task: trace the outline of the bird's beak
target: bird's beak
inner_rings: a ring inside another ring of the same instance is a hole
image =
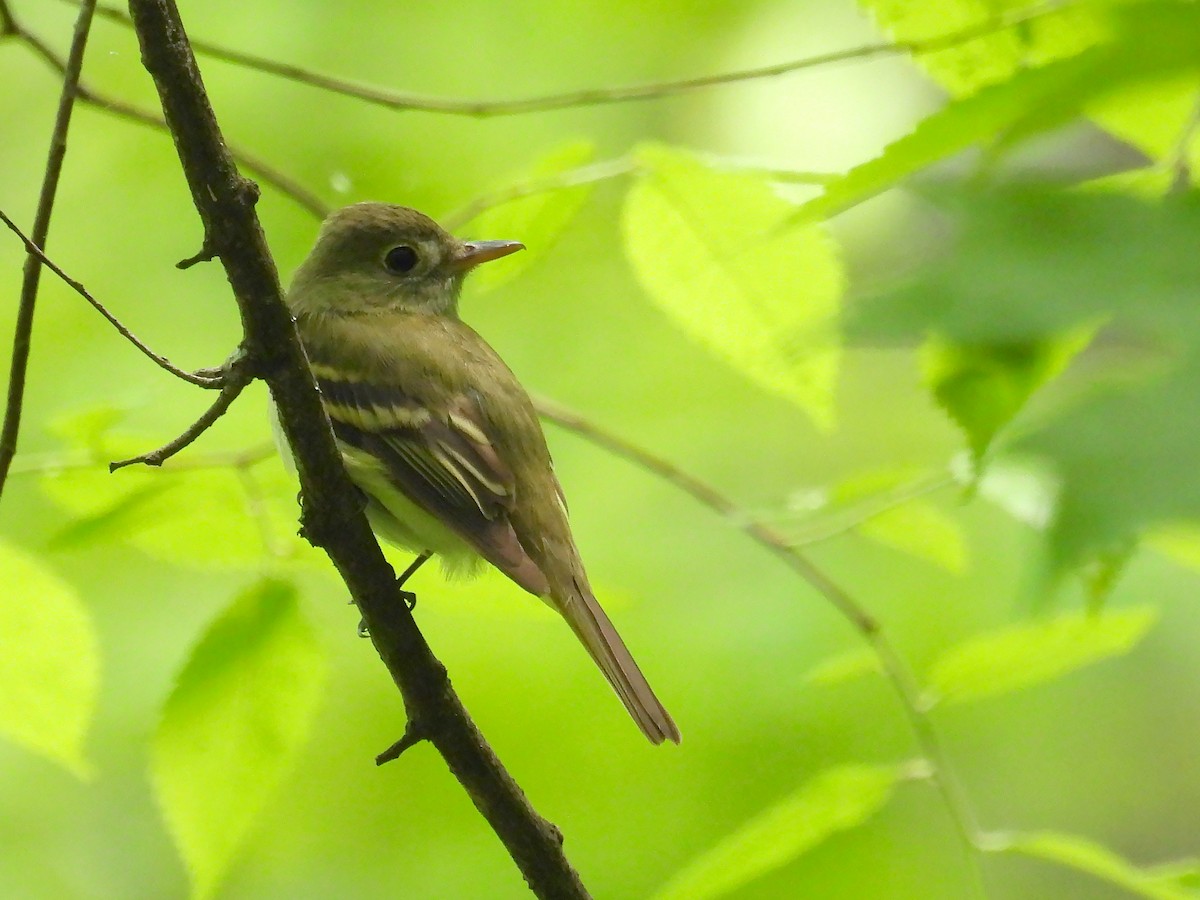
[[[472,241],[464,243],[460,252],[456,254],[452,262],[452,266],[456,271],[465,272],[482,263],[503,257],[524,249],[524,245],[516,241],[504,241]]]

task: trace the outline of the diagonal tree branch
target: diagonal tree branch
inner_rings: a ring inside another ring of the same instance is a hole
[[[865,640],[879,663],[880,670],[899,699],[915,738],[931,770],[929,779],[939,792],[956,831],[978,896],[986,896],[981,857],[992,838],[980,829],[967,794],[950,765],[940,737],[926,711],[918,681],[877,620],[869,612],[776,529],[747,515],[735,502],[704,481],[630,441],[604,429],[570,409],[544,397],[537,397],[534,402],[540,416],[671,484],[722,517],[786,565],[843,615]]]
[[[48,268],[96,309],[116,330],[139,350],[163,369],[188,382],[201,387],[210,388],[218,388],[222,386],[222,379],[218,376],[189,372],[174,365],[165,357],[158,354],[138,338],[115,316],[90,293],[82,283],[70,276],[52,260],[27,236],[20,229],[4,211],[0,209],[0,219],[22,242],[29,253],[35,256]]]
[[[66,142],[85,50],[95,7],[95,0],[85,0],[80,8],[67,61],[64,66],[62,87],[50,144],[48,158],[31,235],[32,243],[39,248],[45,248],[53,208],[66,151]],[[42,265],[42,257],[28,250],[23,272],[23,278],[13,342],[13,348],[5,413],[0,439],[0,494],[2,494],[18,443],[34,318]],[[0,19],[0,32],[11,34],[15,25],[8,8],[4,5]]]
[[[508,850],[535,894],[543,898],[583,898],[589,895],[563,853],[560,832],[536,813],[472,722],[452,688],[444,668],[435,657],[398,594],[393,574],[365,520],[358,494],[346,474],[290,316],[282,298],[278,277],[254,209],[257,191],[239,175],[224,143],[173,0],[131,0],[130,7],[145,66],[155,82],[204,229],[206,247],[221,259],[240,309],[245,336],[243,348],[270,388],[285,435],[295,457],[302,490],[304,535],[329,554],[360,610],[372,640],[400,690],[411,727],[436,748]]]

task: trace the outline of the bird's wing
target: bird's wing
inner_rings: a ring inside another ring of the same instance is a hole
[[[516,479],[488,437],[476,400],[464,393],[435,406],[410,397],[400,387],[361,380],[348,380],[329,368],[313,365],[323,402],[339,441],[370,454],[383,464],[393,484],[409,499],[453,529],[487,559],[524,588],[540,596],[548,592],[546,578],[522,546],[507,516],[516,502]]]

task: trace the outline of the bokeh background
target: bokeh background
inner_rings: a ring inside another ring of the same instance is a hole
[[[684,733],[682,747],[648,747],[558,619],[497,579],[445,586],[432,570],[420,574],[418,620],[481,728],[539,810],[562,828],[570,856],[597,898],[647,897],[699,853],[819,771],[844,762],[898,762],[918,755],[901,709],[881,678],[814,686],[806,674],[824,659],[859,646],[859,637],[820,596],[733,527],[653,476],[553,426],[546,429],[596,589]],[[60,540],[77,515],[34,471],[68,451],[55,425],[97,407],[121,410],[121,429],[153,443],[176,435],[208,399],[149,365],[54,278],[43,279],[20,459],[0,508],[0,534],[47,559],[84,597],[98,628],[103,664],[98,710],[86,747],[95,772],[85,781],[12,743],[0,742],[0,896],[15,898],[157,898],[186,896],[189,883],[150,789],[147,744],[173,680],[206,625],[274,561],[197,566],[129,541]],[[811,502],[852,477],[883,469],[942,473],[964,441],[923,390],[911,349],[848,349],[837,391],[837,426],[827,432],[690,341],[646,298],[622,252],[619,219],[628,180],[600,183],[551,252],[520,277],[489,291],[467,287],[462,315],[494,344],[526,384],[717,486],[752,514],[803,533],[822,518]],[[445,215],[492,189],[519,180],[534,159],[574,139],[592,141],[601,160],[653,139],[774,168],[838,172],[872,156],[943,101],[943,93],[899,55],[645,102],[483,120],[379,109],[208,59],[201,67],[226,136],[302,182],[329,204],[378,198]],[[219,2],[181,4],[193,36],[372,83],[450,97],[505,97],[729,71],[880,39],[850,2],[461,0],[436,4]],[[1198,852],[1200,619],[1194,574],[1150,550],[1135,556],[1107,603],[1155,602],[1162,619],[1135,652],[1026,692],[934,713],[949,756],[986,828],[1081,832],[1143,864],[1171,861]],[[263,814],[220,890],[223,897],[524,897],[528,894],[510,860],[430,747],[376,770],[371,759],[403,730],[401,703],[333,575],[314,553],[289,568],[330,660],[327,685],[309,742]],[[174,269],[202,239],[170,139],[88,105],[77,110],[49,250],[148,343],[187,368],[220,363],[237,343],[239,323],[219,265]],[[987,500],[949,486],[922,499],[960,528],[966,555],[957,572],[849,531],[810,546],[811,557],[880,619],[918,673],[950,643],[1031,616],[1027,585],[1043,536]],[[742,898],[963,898],[969,881],[949,818],[928,785],[904,784],[880,815],[737,891]],[[31,221],[60,82],[22,44],[0,41],[0,206],[22,223]],[[915,201],[894,191],[834,221],[855,291],[868,291],[911,263]],[[1082,123],[1020,150],[1016,168],[1092,175],[1129,166],[1135,153]],[[1127,894],[1082,875],[1019,857],[985,861],[994,898],[1118,898]],[[97,21],[84,78],[107,92],[154,107],[157,101],[128,30]],[[311,245],[318,222],[269,187],[258,208],[285,279]],[[268,439],[265,390],[257,384],[189,453],[208,454],[259,446]],[[74,12],[68,4],[12,1],[13,11],[64,53]],[[193,542],[221,542],[224,516],[245,530],[246,507],[233,502],[177,525]],[[13,238],[0,239],[0,315],[12,322],[24,256]],[[1070,588],[1056,602],[1079,604]]]

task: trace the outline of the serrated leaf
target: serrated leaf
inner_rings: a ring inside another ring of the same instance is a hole
[[[90,615],[72,587],[48,569],[41,561],[6,542],[0,541],[0,630],[0,731],[21,745],[60,764],[80,778],[91,772],[82,745],[95,709],[99,683],[100,663],[98,641]]]
[[[1102,9],[1070,7],[1048,11],[1043,3],[1020,0],[941,0],[937,3],[913,3],[909,0],[859,0],[859,4],[897,43],[929,43],[943,37],[979,29],[983,34],[938,50],[914,54],[911,59],[954,96],[970,95],[984,86],[1004,81],[1030,66],[1077,54],[1103,40],[1109,34]],[[1020,13],[1040,13],[1008,28],[995,27],[999,18]]]
[[[1091,329],[1080,329],[1063,337],[1009,344],[961,344],[932,337],[923,347],[921,358],[924,380],[938,403],[965,432],[977,470],[997,433],[1013,419],[1034,392],[1061,373],[1073,358],[1087,346],[1092,334]]]
[[[760,387],[799,406],[821,427],[830,427],[834,417],[833,394],[841,351],[834,323],[846,281],[837,247],[821,226],[783,227],[794,207],[776,193],[765,176],[716,170],[678,149],[648,145],[637,152],[643,171],[627,198],[622,219],[626,252],[647,295],[688,335]]]
[[[1149,606],[1096,614],[1075,612],[1006,628],[974,637],[946,651],[933,664],[928,677],[929,692],[932,700],[944,703],[962,703],[1006,694],[1051,681],[1091,664],[1127,653],[1142,639],[1157,619],[1158,612]]]
[[[896,767],[848,765],[829,769],[817,775],[792,794],[760,813],[693,861],[654,895],[654,900],[704,900],[725,895],[747,883],[794,860],[838,832],[849,830],[866,822],[887,803],[901,774]]]
[[[813,667],[805,676],[805,681],[812,685],[827,686],[836,685],[881,671],[878,656],[869,649],[859,649],[836,655],[825,660]]]
[[[579,184],[541,191],[505,202],[484,211],[457,231],[481,239],[519,240],[525,244],[525,250],[499,262],[480,267],[471,277],[470,284],[481,289],[492,289],[516,278],[547,255],[563,232],[574,219],[591,194],[591,184]],[[512,179],[510,184],[534,183],[582,166],[594,158],[594,146],[588,141],[575,141],[554,150],[542,158],[522,176]]]
[[[1087,874],[1137,895],[1152,900],[1196,900],[1196,893],[1185,886],[1186,879],[1195,876],[1196,866],[1194,862],[1172,867],[1169,871],[1140,868],[1107,848],[1089,839],[1073,835],[1050,832],[1014,836],[1004,847],[1005,851],[1049,861]]]
[[[1113,13],[1112,39],[1092,46],[1077,55],[1021,70],[1003,82],[988,85],[968,96],[954,100],[918,124],[914,131],[889,145],[881,155],[858,166],[827,185],[823,194],[803,205],[796,218],[807,221],[826,218],[894,186],[912,174],[975,145],[993,142],[1005,143],[1061,125],[1114,92],[1150,82],[1181,78],[1200,69],[1200,59],[1193,50],[1200,41],[1200,13],[1190,3],[1132,3],[1132,9],[1117,7]]]
[[[189,657],[165,706],[152,745],[151,773],[157,798],[191,877],[194,898],[211,896],[246,838],[253,823],[294,762],[316,713],[326,663],[320,646],[299,608],[293,585],[266,579],[243,593],[207,630]]]

